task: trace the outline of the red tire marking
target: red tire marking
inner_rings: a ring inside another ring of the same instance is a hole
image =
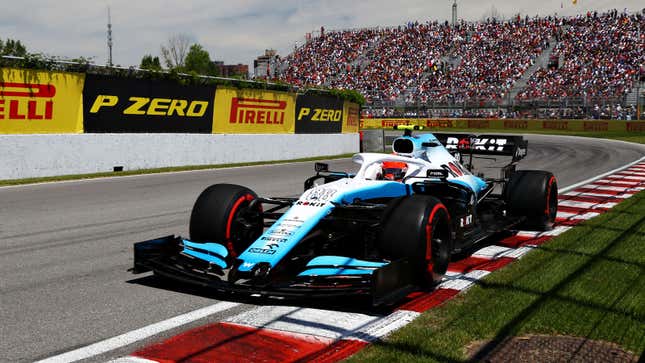
[[[246,201],[250,201],[254,199],[253,195],[249,194],[240,197],[234,204],[228,217],[225,235],[225,239],[227,242],[227,248],[232,257],[236,257],[238,254],[234,251],[234,247],[231,238],[231,228],[234,216],[237,210],[242,203]]]
[[[442,204],[440,203],[435,205],[429,215],[428,221],[426,225],[426,252],[425,259],[427,263],[427,272],[431,275],[433,266],[432,260],[432,222],[434,218],[435,214],[439,209],[443,209],[446,213],[449,221],[450,217],[447,208]]]
[[[550,203],[551,195],[550,197],[552,187],[555,181],[555,176],[551,176],[551,177],[548,182],[547,193],[546,206],[545,213],[546,217],[550,220],[551,219],[550,210]]]

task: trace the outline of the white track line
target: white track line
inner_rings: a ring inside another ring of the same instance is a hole
[[[641,162],[645,161],[645,157],[641,157],[641,158],[631,163],[627,164],[623,166],[607,172],[577,183],[561,189],[559,189],[559,193],[564,193],[584,185],[618,172],[626,169]]]
[[[68,352],[41,360],[35,363],[51,363],[74,362],[79,360],[88,358],[114,350],[166,331],[232,308],[240,305],[239,303],[225,302],[221,302],[153,324],[126,333]]]

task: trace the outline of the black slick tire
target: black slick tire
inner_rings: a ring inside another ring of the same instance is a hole
[[[387,258],[394,260],[406,258],[416,266],[425,283],[430,284],[438,282],[447,270],[451,252],[451,233],[450,216],[448,210],[438,199],[431,196],[415,195],[398,200],[386,215],[383,228],[383,232],[378,242],[381,253]]]
[[[263,230],[263,221],[261,215],[261,205],[257,203],[250,203],[258,197],[252,190],[242,186],[230,184],[215,184],[205,189],[197,199],[192,210],[189,227],[191,240],[197,242],[213,242],[225,244],[233,258],[238,255],[260,236]]]
[[[526,217],[526,221],[521,227],[526,229],[545,230],[551,229],[556,218],[558,203],[558,192],[557,181],[555,177],[552,173],[544,171],[524,170],[514,171],[504,189],[504,195],[507,205],[507,213],[512,216]]]

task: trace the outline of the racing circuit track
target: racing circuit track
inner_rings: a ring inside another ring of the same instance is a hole
[[[137,176],[0,188],[0,318],[1,323],[0,362],[31,361],[59,354],[217,303],[214,299],[189,290],[178,291],[160,287],[157,280],[146,275],[132,275],[126,270],[132,266],[132,243],[169,234],[187,234],[190,209],[198,194],[210,184],[228,182],[247,186],[264,196],[296,196],[301,192],[303,180],[313,174],[313,162]],[[520,169],[542,169],[554,172],[562,188],[624,165],[645,156],[645,146],[597,139],[527,135],[529,150],[528,157],[519,164]],[[134,350],[192,327],[219,321],[229,316],[253,308],[252,304],[239,304],[231,308],[129,345],[92,357],[90,361],[104,361],[126,355]],[[349,169],[355,166],[347,159],[330,161],[331,170]]]

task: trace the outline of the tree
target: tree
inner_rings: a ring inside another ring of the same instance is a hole
[[[166,42],[166,44],[161,46],[161,55],[166,65],[169,69],[182,70],[184,66],[185,59],[192,39],[188,34],[177,34],[170,37]]]
[[[161,71],[162,69],[160,62],[159,57],[152,57],[154,56],[148,54],[143,57],[141,61],[140,68],[143,69],[155,71]]]
[[[0,40],[0,55],[7,55],[23,57],[27,55],[27,51],[25,46],[18,40],[7,39],[4,43]]]
[[[217,71],[212,61],[211,61],[209,53],[202,46],[198,44],[193,44],[190,49],[187,55],[186,54],[184,69],[187,72],[193,72],[200,75],[208,75],[213,76],[217,75]]]

